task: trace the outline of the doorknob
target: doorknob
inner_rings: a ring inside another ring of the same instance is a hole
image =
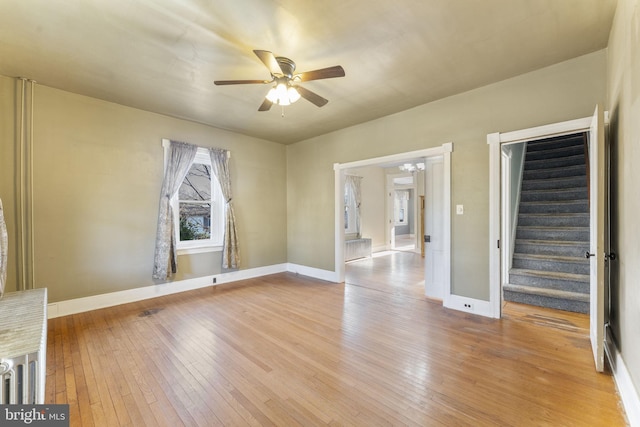
[[[591,253],[588,252],[590,251],[585,251],[585,255],[584,253],[585,258],[587,258],[587,259],[593,256],[595,256],[595,254]]]
[[[605,260],[609,260],[613,261],[616,260],[617,257],[615,253],[613,252],[612,252],[608,254],[605,254]]]

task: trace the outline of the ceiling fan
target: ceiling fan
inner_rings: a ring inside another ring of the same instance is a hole
[[[259,84],[268,84],[275,83],[257,111],[268,111],[273,104],[284,106],[295,102],[301,97],[320,107],[328,103],[328,100],[296,83],[329,78],[344,77],[345,72],[341,65],[295,74],[296,64],[291,59],[284,57],[275,57],[272,52],[261,50],[252,50],[256,55],[262,61],[269,71],[271,75],[271,80],[218,80],[214,81],[214,85]]]

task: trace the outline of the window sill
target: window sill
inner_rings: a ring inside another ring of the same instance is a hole
[[[203,246],[199,247],[181,248],[177,248],[177,256],[183,255],[187,255],[203,253],[214,252],[219,252],[223,249],[222,245],[218,245],[214,246]]]

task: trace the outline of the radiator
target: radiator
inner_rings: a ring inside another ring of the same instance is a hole
[[[6,293],[0,302],[0,404],[44,404],[46,367],[47,315],[46,309],[47,299],[47,289],[34,289],[20,292]]]
[[[369,257],[371,256],[372,249],[371,238],[358,238],[356,239],[345,240],[345,261],[348,261],[360,258]]]

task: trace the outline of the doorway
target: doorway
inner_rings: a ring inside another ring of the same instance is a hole
[[[608,188],[605,171],[606,147],[604,137],[604,115],[600,106],[596,106],[593,117],[580,119],[508,133],[496,133],[487,135],[487,141],[490,147],[490,225],[489,229],[490,241],[490,305],[495,318],[501,318],[502,302],[502,287],[506,277],[504,273],[509,251],[505,246],[505,237],[508,241],[509,230],[505,231],[505,207],[503,203],[505,196],[505,177],[503,170],[509,167],[501,167],[503,144],[528,141],[544,138],[549,138],[581,132],[588,132],[589,160],[589,251],[585,254],[590,260],[589,300],[590,336],[596,369],[601,372],[604,367],[604,312],[605,264],[608,260],[609,250],[605,246],[606,225],[607,217],[605,203]]]
[[[444,304],[451,294],[450,283],[450,267],[451,263],[450,256],[450,227],[451,153],[453,149],[453,143],[446,143],[441,146],[428,149],[363,160],[342,164],[334,164],[335,182],[335,273],[338,281],[345,282],[345,254],[344,250],[345,244],[344,221],[344,192],[345,172],[351,169],[371,166],[390,165],[394,164],[401,165],[408,161],[423,159],[427,164],[434,159],[439,159],[441,166],[441,177],[439,181],[442,187],[439,191],[442,197],[439,201],[442,219],[441,226],[442,240],[441,244],[442,252],[442,258],[439,264],[442,273],[437,276],[442,277],[441,284]],[[425,274],[424,281],[425,288],[424,293],[433,286],[432,278]]]
[[[387,182],[386,186],[388,219],[387,238],[390,250],[405,251],[414,252],[418,246],[417,241],[421,228],[419,222],[419,213],[417,209],[418,203],[415,201],[420,193],[418,190],[418,181],[424,180],[423,171],[418,172],[397,174],[386,174]],[[420,164],[424,165],[423,160]]]

